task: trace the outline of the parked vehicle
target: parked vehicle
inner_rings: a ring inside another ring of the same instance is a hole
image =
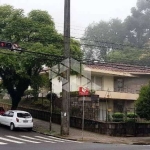
[[[2,124],[10,127],[10,130],[14,130],[16,128],[25,128],[29,130],[30,131],[32,130],[33,126],[33,119],[30,113],[25,111],[15,110],[8,110],[10,111],[6,111],[4,114],[0,115],[0,124]]]
[[[5,111],[3,107],[0,107],[0,115],[4,114],[5,112]]]

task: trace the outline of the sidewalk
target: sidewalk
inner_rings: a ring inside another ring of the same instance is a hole
[[[146,145],[150,145],[150,137],[115,137],[106,135],[98,134],[92,132],[84,131],[83,134],[83,139],[82,136],[82,131],[78,129],[72,128],[71,127],[69,131],[70,135],[68,136],[63,138],[75,140],[79,141],[90,142],[100,143],[115,144],[129,144]],[[50,133],[49,128],[49,122],[44,121],[36,119],[34,119],[34,126],[33,130],[40,133],[44,134],[51,135],[59,137],[61,137],[60,132],[60,125],[56,124],[52,124],[52,130]]]

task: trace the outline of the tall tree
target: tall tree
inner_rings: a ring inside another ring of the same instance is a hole
[[[21,9],[15,9],[11,6],[7,5],[3,5],[5,6],[0,6],[0,39],[14,43],[18,43],[22,47],[31,51],[39,52],[43,52],[49,54],[55,55],[59,56],[54,58],[52,57],[47,57],[43,55],[31,54],[26,52],[20,53],[16,51],[12,51],[0,49],[0,74],[4,86],[8,91],[11,97],[12,101],[12,109],[16,109],[23,95],[25,90],[27,89],[29,85],[36,85],[32,82],[36,82],[43,68],[42,66],[45,65],[49,66],[51,64],[60,62],[59,57],[62,53],[63,47],[63,36],[56,31],[54,23],[50,15],[46,11],[36,10],[31,11],[27,16],[24,15],[24,11]],[[75,57],[81,57],[82,55],[79,45],[76,44],[76,46],[72,46],[72,50],[73,56],[76,55]]]
[[[105,60],[106,55],[109,50],[109,49],[101,47],[101,45],[103,42],[116,43],[124,43],[125,37],[126,39],[125,29],[124,25],[121,20],[117,19],[113,19],[109,21],[101,21],[98,23],[92,24],[88,26],[86,31],[85,32],[82,42],[83,46],[83,51],[86,59],[87,58],[96,58]]]
[[[125,19],[125,23],[128,33],[127,31],[127,36],[129,43],[140,48],[144,46],[144,44],[148,42],[149,41],[150,33],[150,3],[148,1],[144,0],[137,0],[137,6],[132,8],[131,9],[131,16],[129,16]]]

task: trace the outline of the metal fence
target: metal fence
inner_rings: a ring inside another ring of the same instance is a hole
[[[149,136],[150,134],[150,123],[146,123],[130,122],[106,122],[98,121],[91,119],[84,119],[84,130],[102,134],[106,134],[114,136]],[[33,109],[31,108],[19,107],[20,110],[24,110],[30,112],[33,117],[36,118],[47,121],[49,121],[50,117],[50,112],[42,110]],[[79,117],[71,116],[70,119],[70,127],[73,127],[81,129],[82,127],[82,120],[81,116]],[[60,114],[53,113],[52,116],[52,122],[55,123],[60,124],[61,122],[61,118]],[[10,109],[10,105],[6,104],[1,104],[0,102],[0,106],[4,107],[6,111],[7,110]]]
[[[98,121],[106,122],[110,122],[114,121],[112,115],[117,112],[119,112],[114,109],[110,110],[107,106],[107,101],[105,100],[102,100],[98,101],[86,101],[84,104],[84,119],[88,119]],[[78,100],[78,97],[73,97],[75,98],[71,98],[70,105],[70,115],[71,117],[75,117],[82,118],[83,112],[83,102]],[[50,111],[50,101],[47,100],[46,102],[45,98],[47,94],[46,92],[45,94],[39,93],[38,101],[39,101],[41,106],[44,106],[45,103],[47,103],[47,107],[41,107],[41,111],[42,109],[45,110]],[[123,120],[120,122],[127,122],[128,120],[127,114],[130,113],[136,114],[136,108],[134,107],[129,108],[129,107],[127,108],[121,108],[120,111],[121,110],[120,112],[124,114]],[[53,102],[53,113],[58,113],[58,115],[61,111],[61,98],[58,98],[57,100]],[[138,117],[136,118],[132,118],[133,121],[140,122],[145,122],[147,121]],[[28,95],[29,96],[23,97],[23,98],[30,101],[30,100],[34,99],[34,98]],[[3,106],[6,108],[6,110],[10,109],[9,105]],[[5,95],[5,98],[9,99],[8,95]],[[23,105],[19,105],[24,107],[26,107]],[[120,109],[118,108],[117,110],[119,110]],[[4,103],[3,105],[5,105]]]

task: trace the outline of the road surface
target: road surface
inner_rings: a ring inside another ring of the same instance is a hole
[[[25,130],[21,130],[11,131],[6,127],[0,126],[0,150],[150,150],[150,146],[146,145],[139,145],[141,146],[131,145],[108,144],[92,143],[82,142],[69,140],[58,138],[52,136],[48,136],[41,134],[33,132],[29,132]]]

